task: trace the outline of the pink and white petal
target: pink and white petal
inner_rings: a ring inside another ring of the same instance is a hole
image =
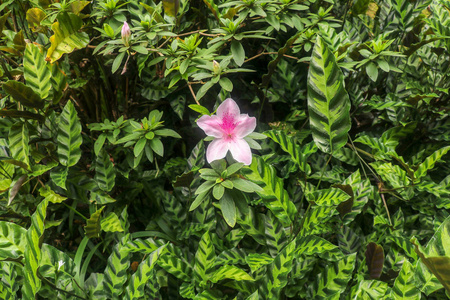
[[[250,165],[252,160],[252,155],[251,150],[247,142],[243,139],[235,139],[235,140],[229,143],[229,149],[233,157],[236,161],[244,163],[246,165]]]
[[[216,138],[221,138],[223,135],[223,131],[221,127],[221,119],[217,116],[212,116],[204,115],[197,120],[197,124],[208,136],[212,136]]]
[[[221,104],[220,104],[217,110],[217,115],[221,118],[223,118],[226,114],[234,119],[237,119],[240,115],[240,110],[238,106],[234,100],[230,98],[228,98]]]
[[[240,139],[246,136],[254,131],[256,127],[256,118],[254,117],[250,117],[246,114],[241,114],[238,121],[234,131],[235,136]]]
[[[225,157],[227,152],[229,149],[229,143],[224,140],[225,139],[214,139],[209,145],[206,152],[206,155],[208,163],[210,163],[215,160],[221,159]]]

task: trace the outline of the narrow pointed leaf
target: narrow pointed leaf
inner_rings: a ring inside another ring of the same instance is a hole
[[[350,113],[350,100],[347,92],[344,87],[344,77],[342,72],[336,62],[334,55],[328,48],[322,37],[318,36],[316,42],[312,55],[308,75],[308,106],[310,118],[310,124],[314,141],[321,151],[328,153],[332,153],[345,145],[347,141],[347,134],[351,128]]]
[[[69,167],[75,165],[81,157],[81,151],[80,147],[82,143],[81,129],[81,125],[75,108],[72,102],[68,101],[64,108],[63,112],[61,113],[58,131],[58,155],[61,165]]]
[[[40,47],[36,45],[31,43],[27,43],[27,44],[24,56],[24,75],[27,85],[33,89],[38,95],[39,93],[41,99],[47,98],[49,91],[51,87],[51,73],[49,68],[47,68],[46,63],[44,56]]]

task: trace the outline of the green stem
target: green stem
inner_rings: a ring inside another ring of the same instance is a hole
[[[82,217],[83,219],[87,221],[89,219],[87,218],[75,209],[72,207],[63,202],[62,202],[64,205],[75,213]]]

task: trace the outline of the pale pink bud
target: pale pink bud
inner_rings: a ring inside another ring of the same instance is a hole
[[[122,27],[121,34],[124,45],[128,47],[129,45],[131,35],[131,31],[129,27],[127,22],[125,21]]]

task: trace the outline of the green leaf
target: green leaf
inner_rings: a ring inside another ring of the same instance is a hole
[[[45,200],[38,204],[35,212],[31,218],[31,227],[27,230],[26,239],[27,246],[25,249],[25,256],[24,254],[25,265],[23,270],[24,274],[24,284],[22,288],[22,293],[25,299],[33,299],[41,286],[41,281],[37,274],[41,258],[40,239],[44,232],[45,228],[44,221],[46,217],[46,210],[49,203]]]
[[[33,89],[38,95],[39,93],[41,99],[45,99],[48,95],[51,87],[51,73],[49,68],[47,68],[46,63],[44,56],[40,47],[36,45],[28,42],[25,50],[23,63],[24,67],[24,75],[27,85]]]
[[[378,73],[378,69],[376,65],[372,62],[368,63],[365,68],[367,74],[372,81],[375,82],[377,81]]]
[[[40,195],[46,198],[44,199],[52,203],[60,203],[66,200],[68,198],[57,194],[48,186],[44,186],[46,187],[41,187],[39,190]]]
[[[167,248],[168,251],[162,255],[160,257],[157,262],[158,265],[166,271],[182,281],[188,282],[193,281],[192,274],[192,267],[190,266],[190,262],[185,261],[181,255],[179,256],[171,249],[176,250],[175,246],[170,246],[170,244]]]
[[[151,278],[152,272],[156,263],[158,259],[166,250],[167,245],[163,245],[154,251],[146,257],[144,261],[140,263],[138,268],[136,272],[132,275],[129,283],[126,288],[124,299],[141,299],[145,296],[144,290],[146,283],[150,280],[156,280],[156,278]]]
[[[205,201],[208,197],[210,191],[208,190],[204,192],[198,194],[196,198],[191,205],[189,209],[189,211],[193,211],[194,210]]]
[[[11,153],[12,158],[25,164],[28,169],[30,165],[29,156],[29,136],[28,129],[26,125],[27,124],[17,123],[12,125],[10,129],[8,137],[9,141],[9,149]]]
[[[328,48],[322,37],[318,36],[312,55],[308,75],[308,106],[310,118],[310,124],[314,141],[320,150],[327,153],[332,153],[345,145],[347,141],[347,134],[351,128],[350,113],[350,100],[347,92],[344,87],[344,76],[337,63],[333,53]]]
[[[210,115],[210,114],[209,110],[205,107],[200,105],[194,104],[190,104],[192,105],[187,106],[191,109],[203,115]]]
[[[242,179],[243,178],[235,177],[237,178],[232,178],[231,181],[233,183],[233,187],[239,190],[247,193],[251,193],[257,191],[261,193],[263,192],[263,189],[261,187],[254,183],[250,181]]]
[[[4,109],[2,110],[0,110],[0,116],[7,116],[13,118],[17,118],[32,119],[40,121],[38,122],[43,122],[45,118],[42,115],[33,113],[28,111],[23,111],[11,109],[8,110]]]
[[[10,80],[4,83],[3,83],[2,87],[6,93],[10,95],[14,100],[19,102],[23,105],[30,108],[42,109],[44,106],[44,102],[38,94],[31,88],[27,86],[20,82],[14,80]]]
[[[116,57],[113,62],[111,72],[114,73],[118,70],[121,65],[126,53],[127,52],[120,52]]]
[[[70,167],[75,165],[81,157],[81,149],[80,149],[82,142],[81,129],[81,125],[75,108],[72,102],[68,101],[63,110],[61,114],[58,129],[58,156],[60,163],[64,166]]]
[[[366,261],[367,267],[368,265],[369,273],[370,277],[373,279],[379,278],[382,272],[385,257],[383,247],[373,242],[372,242],[367,245],[367,249],[365,253]]]
[[[287,225],[291,224],[295,217],[297,210],[294,204],[290,201],[289,196],[283,186],[283,181],[279,178],[276,175],[275,169],[270,165],[265,162],[262,158],[254,157],[252,163],[248,168],[242,169],[245,177],[254,182],[260,184],[264,184],[263,188],[263,192],[256,191],[262,199],[264,203],[282,223],[283,225]]]
[[[231,52],[234,60],[238,66],[242,66],[245,60],[245,51],[241,43],[235,40],[231,42]]]
[[[317,255],[321,258],[328,261],[337,261],[342,259],[344,255],[343,254],[339,247],[324,239],[320,237],[312,235],[306,236],[301,236],[297,238],[296,246],[296,256],[299,257],[302,255],[310,256]]]
[[[123,232],[124,230],[118,217],[114,212],[110,212],[105,217],[101,219],[100,224],[101,230],[102,230],[106,232]]]
[[[335,263],[331,265],[327,265],[322,273],[318,274],[313,284],[309,286],[308,291],[309,297],[312,299],[340,299],[341,294],[345,291],[347,284],[352,277],[352,273],[355,267],[356,253],[354,253]]]
[[[166,137],[167,136],[177,138],[181,138],[181,137],[178,133],[173,130],[169,129],[159,129],[161,130],[156,130],[153,132],[157,135]]]
[[[128,276],[127,271],[129,268],[130,254],[129,256],[130,249],[124,246],[127,244],[128,236],[126,236],[121,239],[121,241],[114,246],[111,254],[108,259],[106,268],[104,272],[104,278],[102,282],[103,289],[103,293],[107,299],[119,299],[119,296],[123,293],[125,284],[129,277]]]
[[[198,102],[207,92],[215,83],[212,79],[201,86],[196,95],[196,98]]]
[[[134,146],[133,153],[134,151],[134,156],[137,157],[143,152],[147,142],[147,139],[143,137],[141,137],[136,143]]]
[[[414,237],[411,241],[414,245],[416,251],[420,258],[420,261],[416,268],[416,281],[420,283],[429,276],[426,271],[431,272],[439,281],[450,295],[450,273],[447,271],[450,270],[450,217],[447,217],[438,228],[433,236],[430,240],[425,248],[421,247],[417,240]],[[426,292],[427,296],[431,292],[440,288],[439,286],[434,285],[434,287]],[[426,269],[418,266],[423,263],[426,267]],[[426,286],[422,287],[423,290]]]
[[[96,160],[95,169],[96,173],[95,174],[95,179],[100,189],[106,192],[111,191],[115,184],[116,175],[113,163],[111,162],[109,154],[105,150],[101,150],[98,155]]]
[[[233,86],[232,81],[225,77],[221,77],[223,78],[220,78],[219,83],[222,88],[227,91],[230,92],[233,90]]]
[[[229,192],[225,192],[219,201],[221,210],[224,218],[226,222],[230,227],[234,227],[236,223],[236,210],[235,203]]]
[[[374,280],[362,280],[356,285],[352,288],[351,293],[350,299],[354,300],[361,299],[386,299],[386,294],[388,290],[388,284],[385,282]]]
[[[107,135],[105,134],[101,134],[95,142],[94,145],[94,152],[96,156],[98,156],[100,151],[102,148],[106,139]]]
[[[419,290],[417,288],[414,279],[414,272],[412,264],[408,260],[404,260],[402,267],[400,272],[395,280],[393,287],[391,291],[391,297],[395,300],[413,300],[417,299],[417,300],[421,299],[421,295]]]
[[[450,146],[447,146],[436,151],[431,155],[424,160],[424,162],[419,165],[417,169],[414,173],[414,178],[419,179],[423,177],[427,174],[427,171],[433,169],[435,165],[435,163],[439,161],[449,150],[450,152]]]
[[[67,53],[71,53],[72,51],[86,47],[89,42],[89,37],[87,33],[83,32],[78,32],[83,24],[82,19],[78,16],[71,13],[63,12],[58,14],[58,21],[52,25],[52,29],[54,33],[54,35],[50,37],[51,46],[47,52],[47,60],[53,63],[59,59],[60,59],[63,54]]]
[[[224,194],[224,187],[220,184],[216,184],[213,189],[213,196],[216,200],[220,200]]]
[[[317,146],[313,143],[309,143],[302,147],[297,143],[293,137],[288,136],[285,132],[276,130],[271,130],[263,133],[275,142],[280,145],[281,149],[289,154],[294,162],[298,165],[301,171],[309,175],[311,171],[310,167],[307,163],[308,158],[317,151]]]
[[[274,217],[272,213],[268,212],[265,217],[265,228],[266,244],[269,250],[270,256],[274,257],[283,249],[287,241],[288,241],[286,233],[281,223],[278,219]]]
[[[221,267],[212,275],[211,282],[215,283],[221,280],[226,279],[230,279],[238,281],[245,280],[254,281],[254,280],[251,276],[241,269],[235,266],[230,265],[226,265]]]
[[[263,266],[273,263],[271,262],[275,259],[264,253],[261,254],[257,253],[251,253],[247,255],[245,259],[250,268],[252,272],[253,273]]]
[[[86,225],[84,228],[86,236],[90,238],[94,238],[99,237],[99,236],[101,229],[100,221],[101,213],[105,207],[106,206],[102,206],[101,208],[94,212],[88,220],[87,219]]]
[[[204,282],[209,281],[215,270],[213,266],[216,258],[214,244],[213,246],[209,232],[205,232],[200,241],[198,247],[197,251],[195,255],[194,270],[195,279],[199,282]]]
[[[64,189],[66,189],[66,182],[68,174],[68,169],[69,168],[60,166],[60,167],[51,170],[50,177],[55,184],[60,187]]]
[[[163,0],[163,6],[165,14],[171,17],[176,17],[177,14],[179,9],[180,4],[180,0]]]
[[[306,193],[306,197],[309,202],[313,202],[319,206],[336,206],[345,201],[351,198],[350,197],[350,196],[342,190],[337,188],[329,188],[331,189],[317,190],[315,191],[310,193]]]
[[[267,274],[265,277],[265,282],[260,285],[259,292],[261,295],[265,295],[265,299],[281,299],[281,290],[285,287],[288,282],[288,275],[291,271],[294,258],[294,253],[296,242],[295,244],[295,240],[290,243],[278,254],[270,265],[268,265]]]
[[[155,139],[150,140],[149,144],[150,144],[151,149],[157,154],[162,157],[164,154],[164,147],[160,139],[159,138],[155,138]]]
[[[27,230],[20,226],[10,222],[0,221],[0,260],[11,259],[17,259],[23,255],[27,246],[27,242],[26,238]]]

